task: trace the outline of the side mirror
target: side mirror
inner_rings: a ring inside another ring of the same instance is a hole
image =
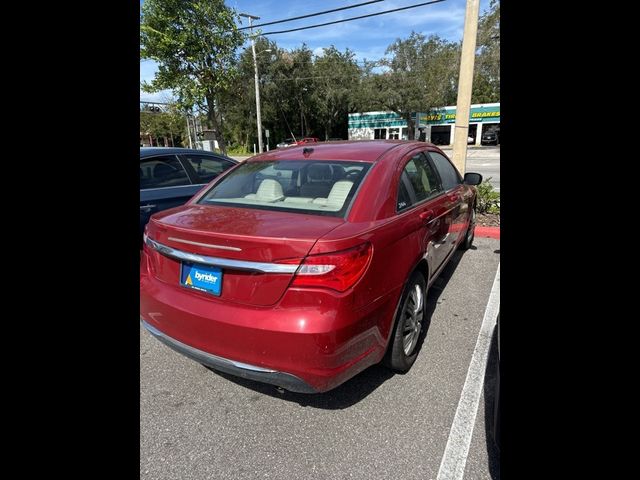
[[[466,173],[464,176],[464,183],[468,185],[479,185],[482,181],[482,175],[478,173]]]

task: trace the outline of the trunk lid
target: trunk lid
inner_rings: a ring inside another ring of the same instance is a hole
[[[282,297],[293,276],[293,272],[278,273],[262,270],[274,270],[273,266],[280,260],[304,258],[319,238],[343,223],[344,219],[335,217],[221,206],[199,205],[195,204],[178,207],[154,215],[148,225],[147,230],[149,238],[162,245],[186,254],[216,258],[222,271],[220,297],[194,290],[194,295],[204,295],[214,300],[229,301],[259,306],[273,305]],[[149,249],[153,274],[160,280],[180,287],[183,263],[196,263],[164,255],[153,249]]]

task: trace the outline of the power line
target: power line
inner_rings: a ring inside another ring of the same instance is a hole
[[[447,0],[434,0],[422,3],[405,7],[398,8],[375,13],[329,22],[308,26],[280,31],[266,32],[259,34],[263,36],[279,34],[315,28],[360,19],[381,15],[414,8],[418,7],[442,2]]]
[[[326,14],[339,11],[350,9],[374,3],[380,2],[385,0],[373,0],[353,5],[324,11],[280,20],[259,24],[253,25],[254,28],[270,25],[292,21]],[[251,26],[246,27],[238,28],[238,30],[246,30],[253,27]]]
[[[319,76],[299,77],[271,77],[263,76],[264,84],[274,83],[282,81],[313,80],[311,79],[326,79],[349,78],[362,78],[362,72],[358,73],[339,75]],[[391,71],[380,74],[373,74],[377,76],[393,74],[402,76],[404,78],[421,78],[424,76],[422,72],[395,72]]]
[[[378,64],[382,65],[389,61],[389,59],[382,58],[375,60],[352,60],[348,63],[358,64],[362,64],[371,65]],[[316,55],[316,60],[302,60],[298,59],[292,60],[293,63],[300,64],[316,64],[320,60],[326,57]],[[275,62],[275,60],[271,60],[271,62]],[[290,52],[285,52],[288,53]]]
[[[270,78],[265,80],[265,83],[283,81],[309,80],[314,79],[337,78],[355,78],[360,76],[360,74],[354,74],[343,75],[323,76],[296,77],[290,77]]]
[[[371,60],[352,60],[349,62],[357,66],[365,66],[365,65],[374,67],[387,65],[386,64],[391,60],[382,58],[383,59]],[[292,62],[299,64],[309,64],[314,65],[319,61],[317,60],[322,60],[323,56],[315,56],[318,58],[314,60],[301,60],[297,59]],[[152,61],[150,60],[141,60],[141,63],[147,61]],[[154,102],[159,103],[161,102]],[[149,103],[155,103],[151,102]]]

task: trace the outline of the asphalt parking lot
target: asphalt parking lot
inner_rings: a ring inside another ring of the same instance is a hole
[[[431,321],[420,353],[412,369],[405,375],[393,374],[382,366],[373,366],[333,391],[317,395],[279,393],[275,387],[216,373],[176,353],[156,340],[141,327],[140,346],[140,478],[145,479],[264,479],[370,479],[374,478],[431,479],[451,478],[439,473],[447,445],[458,440],[449,438],[474,352],[500,260],[500,241],[476,237],[473,248],[465,253],[458,252],[429,291],[427,308]],[[496,345],[494,336],[474,424],[464,467],[464,479],[500,479],[499,456],[488,434],[492,408]]]

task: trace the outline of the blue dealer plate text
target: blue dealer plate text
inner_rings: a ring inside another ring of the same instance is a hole
[[[222,270],[218,267],[186,263],[182,263],[180,285],[198,290],[214,295],[219,296],[221,292],[222,276]]]

